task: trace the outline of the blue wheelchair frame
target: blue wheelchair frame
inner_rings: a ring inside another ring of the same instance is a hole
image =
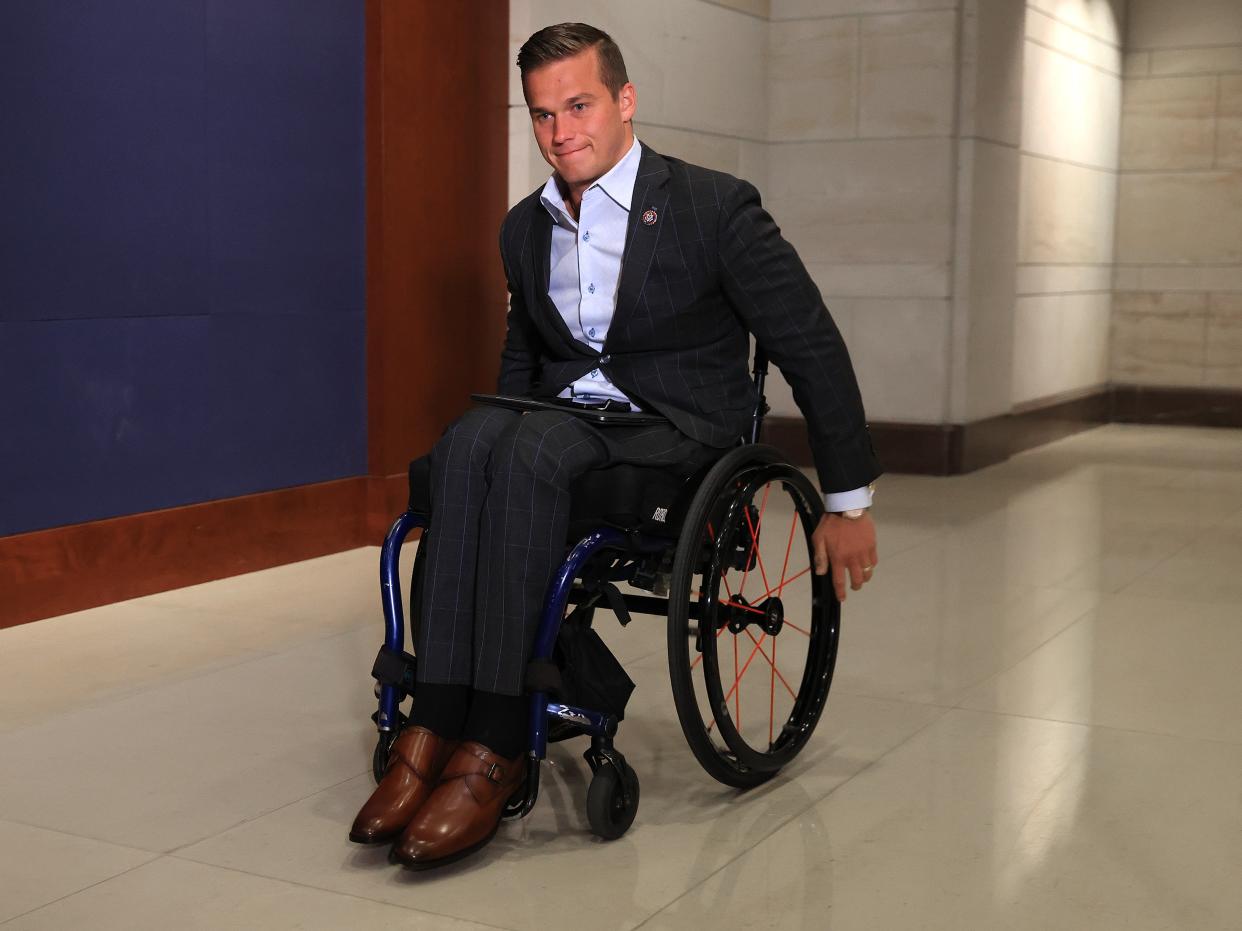
[[[588,561],[599,552],[610,548],[632,556],[658,553],[670,548],[671,540],[634,531],[628,533],[612,527],[601,527],[587,534],[572,549],[551,580],[539,622],[530,661],[551,661],[567,605],[578,600],[572,591],[574,581]],[[528,752],[525,797],[505,810],[508,817],[523,817],[532,809],[538,797],[539,763],[546,758],[550,717],[565,721],[592,737],[592,747],[586,756],[593,770],[605,760],[621,771],[624,758],[612,748],[612,739],[619,725],[614,715],[549,700],[548,692],[533,692],[530,701],[530,747]],[[383,541],[380,563],[381,598],[385,622],[384,651],[399,658],[404,653],[405,623],[399,575],[399,558],[402,545],[413,528],[427,526],[427,517],[408,509],[397,518]],[[392,733],[399,725],[400,686],[382,680],[378,688],[379,706],[376,721],[380,734]],[[752,421],[749,443],[758,443],[766,407],[763,390],[767,372],[767,358],[761,349],[756,349],[753,372],[758,398]],[[625,595],[626,606],[638,612],[667,616],[667,599],[645,596]]]

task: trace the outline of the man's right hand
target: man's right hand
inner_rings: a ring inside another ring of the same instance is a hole
[[[826,513],[813,533],[812,542],[815,554],[814,569],[816,575],[824,575],[831,565],[835,593],[838,600],[844,602],[846,598],[846,579],[848,575],[851,589],[857,591],[870,580],[878,561],[875,526],[869,513],[853,521],[832,513]]]

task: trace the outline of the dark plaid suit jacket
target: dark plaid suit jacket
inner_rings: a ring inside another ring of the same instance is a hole
[[[501,251],[511,297],[499,384],[501,394],[549,397],[598,366],[616,386],[645,408],[659,412],[690,437],[712,446],[727,447],[748,431],[756,393],[748,370],[749,330],[783,373],[805,418],[822,490],[831,492],[863,487],[881,473],[868,433],[856,379],[843,340],[803,264],[762,204],[757,190],[748,182],[656,153],[644,146],[633,194],[615,313],[601,354],[573,338],[548,295],[552,221],[535,190],[510,211],[501,229]],[[641,219],[654,210],[655,222],[649,225]]]

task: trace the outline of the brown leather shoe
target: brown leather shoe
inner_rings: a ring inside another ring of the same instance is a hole
[[[521,785],[525,776],[525,759],[522,754],[513,759],[501,758],[477,742],[462,742],[443,769],[440,782],[393,847],[389,859],[415,869],[430,869],[461,859],[486,845],[496,833],[505,804]]]
[[[362,844],[375,844],[389,841],[400,834],[432,792],[446,763],[458,745],[458,740],[446,741],[424,727],[415,726],[404,730],[392,745],[387,769],[381,781],[357,815],[349,835],[350,840]]]

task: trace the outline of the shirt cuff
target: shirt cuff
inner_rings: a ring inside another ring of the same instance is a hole
[[[869,485],[854,490],[824,494],[826,512],[837,513],[847,510],[872,507],[872,493]]]

